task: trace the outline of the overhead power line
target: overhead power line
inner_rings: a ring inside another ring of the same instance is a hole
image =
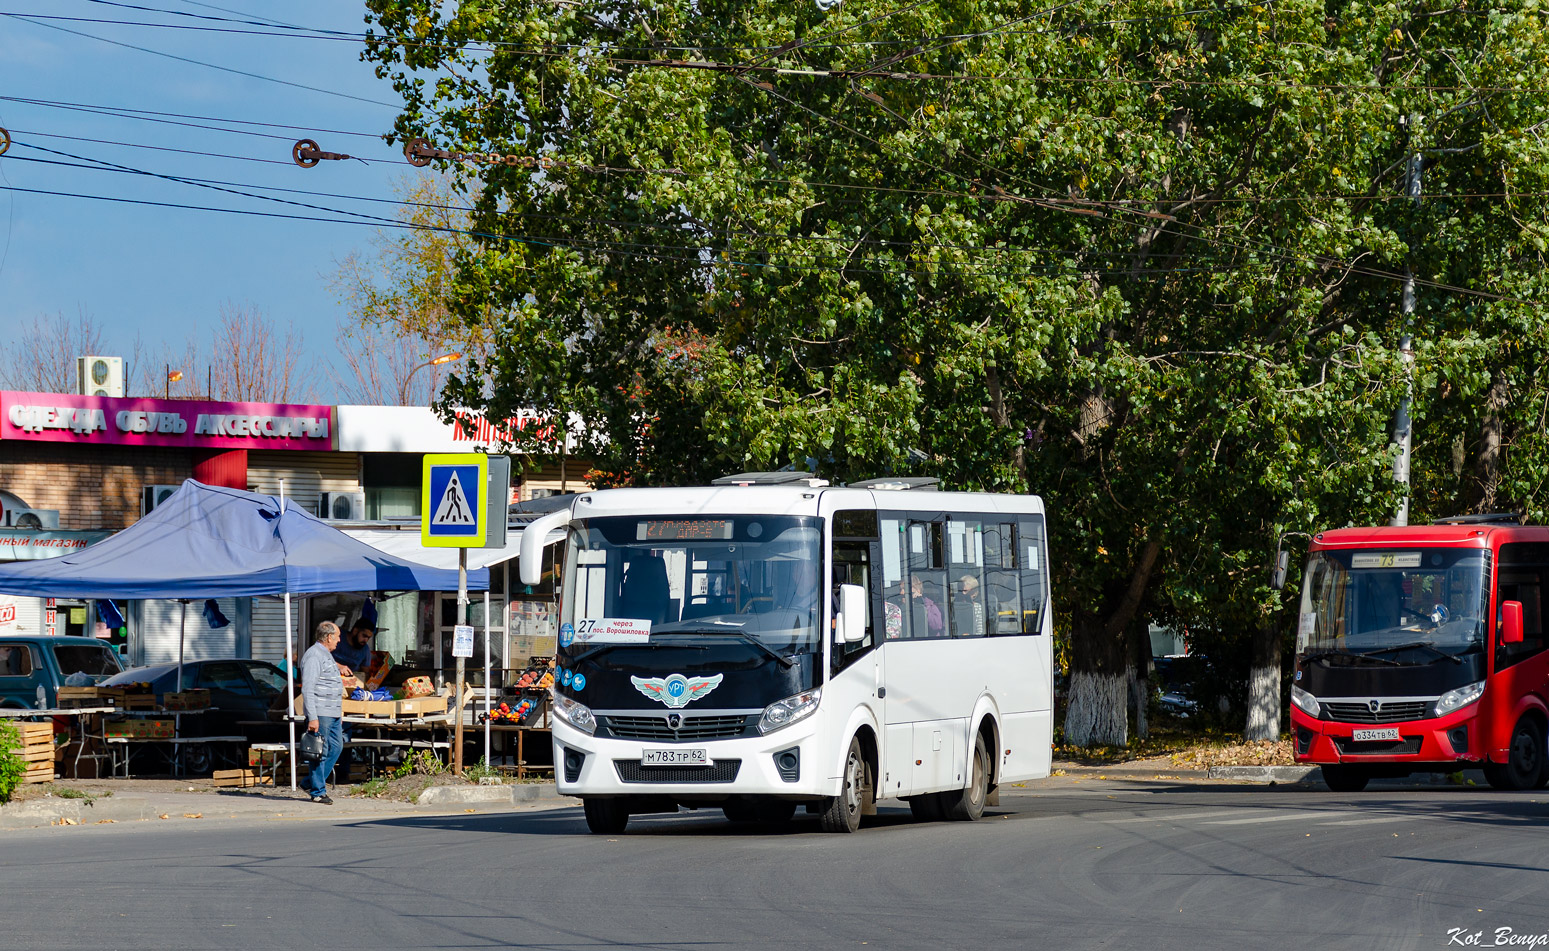
[[[44,21],[36,16],[0,11],[0,15],[78,36],[149,54],[259,80],[365,103],[398,109],[402,104],[376,100],[282,79],[185,57],[162,51],[123,42],[68,28]]]

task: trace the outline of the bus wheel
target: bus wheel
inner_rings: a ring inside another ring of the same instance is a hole
[[[1365,789],[1371,777],[1367,771],[1356,767],[1330,764],[1321,767],[1322,779],[1332,792],[1350,793],[1359,792]]]
[[[846,758],[840,795],[826,799],[820,818],[820,825],[824,832],[849,833],[859,831],[866,785],[866,764],[858,736],[851,741]]]
[[[1535,788],[1545,770],[1544,734],[1534,720],[1525,717],[1518,721],[1514,728],[1510,743],[1507,762],[1503,764],[1485,763],[1484,770],[1487,780],[1493,788],[1511,790],[1522,790]]]
[[[909,807],[913,816],[916,820],[926,822],[939,821],[944,817],[939,797],[935,794],[924,794],[908,798]]]
[[[949,791],[940,794],[941,808],[946,818],[958,821],[977,821],[982,815],[988,792],[990,769],[990,756],[982,733],[976,735],[971,770],[970,784],[966,789]]]
[[[598,834],[617,834],[623,832],[628,822],[629,814],[626,800],[617,798],[605,798],[583,797],[583,806],[586,822],[591,833]]]

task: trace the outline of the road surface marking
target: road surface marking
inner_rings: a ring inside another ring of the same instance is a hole
[[[1281,815],[1272,814],[1263,816],[1210,822],[1204,824],[1215,825],[1238,825],[1288,821],[1318,818],[1329,818],[1330,816],[1347,815],[1351,813],[1301,812]]]

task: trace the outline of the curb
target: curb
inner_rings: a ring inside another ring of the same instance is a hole
[[[88,825],[105,820],[132,821],[154,818],[158,814],[149,801],[138,797],[116,796],[92,800],[66,800],[54,798],[6,804],[0,808],[0,830],[24,829],[59,824],[71,824]]]
[[[433,786],[422,791],[415,801],[419,805],[441,805],[475,803],[511,804],[543,800],[557,800],[570,797],[561,797],[553,784],[534,784]]]
[[[1274,784],[1285,783],[1309,783],[1322,781],[1321,769],[1317,767],[1297,766],[1223,766],[1209,768],[1205,773],[1207,779]]]

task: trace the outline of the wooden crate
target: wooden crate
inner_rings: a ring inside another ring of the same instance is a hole
[[[125,693],[124,688],[89,686],[74,687],[70,686],[60,686],[56,693],[56,702],[61,707],[71,707],[94,706],[109,704],[122,704]]]
[[[257,771],[250,769],[228,769],[214,771],[212,779],[215,786],[243,788],[255,786],[259,783],[260,777]]]
[[[165,694],[163,700],[163,707],[169,711],[200,710],[210,706],[212,696],[207,688],[194,688],[183,691]]]
[[[31,784],[52,782],[55,777],[54,763],[50,760],[44,763],[29,764],[23,775],[23,784]]]
[[[154,694],[127,694],[117,704],[121,709],[139,711],[150,711],[158,709]]]

